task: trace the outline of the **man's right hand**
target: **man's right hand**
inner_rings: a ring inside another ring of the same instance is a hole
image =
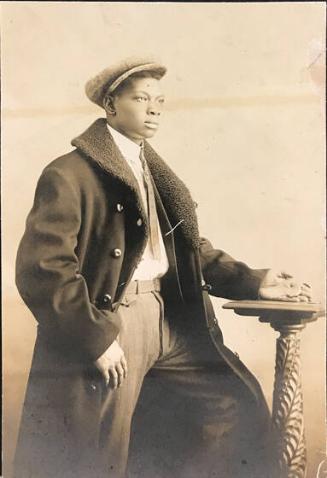
[[[104,378],[107,386],[111,383],[113,388],[115,389],[120,386],[121,386],[124,379],[127,375],[127,363],[123,351],[116,340],[108,347],[108,348],[94,363],[96,367],[100,372]]]

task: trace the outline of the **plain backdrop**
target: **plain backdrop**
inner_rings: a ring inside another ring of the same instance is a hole
[[[151,143],[188,186],[197,203],[201,231],[214,245],[253,267],[283,268],[313,285],[316,301],[324,301],[324,244],[325,228],[324,193],[325,123],[324,112],[325,2],[275,3],[172,3],[2,2],[2,244],[4,407],[4,477],[10,478],[12,458],[35,335],[35,321],[19,297],[14,284],[15,255],[33,199],[36,182],[44,166],[53,159],[71,149],[70,141],[98,117],[104,115],[102,110],[88,101],[84,93],[84,84],[90,77],[114,62],[128,56],[154,54],[169,68],[163,82],[167,98],[167,105],[161,128]],[[315,477],[319,462],[324,459],[325,384],[325,319],[321,318],[303,330],[301,347],[305,421],[309,464],[308,478]],[[255,318],[238,317],[220,307],[227,300],[213,299],[226,342],[258,377],[270,405],[272,396],[276,332]]]

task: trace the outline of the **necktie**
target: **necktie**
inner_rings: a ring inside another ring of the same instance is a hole
[[[143,177],[146,190],[147,194],[148,212],[149,223],[150,231],[150,242],[152,250],[153,255],[155,259],[160,260],[160,253],[159,232],[157,216],[155,199],[154,192],[151,180],[151,174],[148,167],[146,160],[144,156],[143,146],[142,144],[140,152],[140,158],[143,168]]]

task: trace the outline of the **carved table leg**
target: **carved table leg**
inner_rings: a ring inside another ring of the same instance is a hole
[[[306,452],[304,432],[303,401],[300,371],[300,342],[299,333],[305,326],[301,324],[287,324],[279,322],[271,324],[274,329],[280,332],[280,336],[277,340],[276,349],[275,381],[274,385],[273,406],[272,417],[277,439],[278,457],[281,478],[304,478],[306,474]]]
[[[272,420],[278,447],[278,459],[279,465],[278,478],[306,478],[306,451],[304,433],[303,402],[300,372],[300,341],[299,334],[306,324],[324,315],[324,311],[320,303],[253,300],[242,300],[224,304],[223,309],[232,309],[240,316],[259,316],[261,322],[270,324],[280,335],[277,341],[275,377]]]

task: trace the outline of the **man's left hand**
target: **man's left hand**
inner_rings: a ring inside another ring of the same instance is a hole
[[[259,299],[266,300],[275,300],[297,302],[312,302],[312,290],[310,284],[298,281],[289,273],[282,271],[269,270],[261,283],[259,290]]]

